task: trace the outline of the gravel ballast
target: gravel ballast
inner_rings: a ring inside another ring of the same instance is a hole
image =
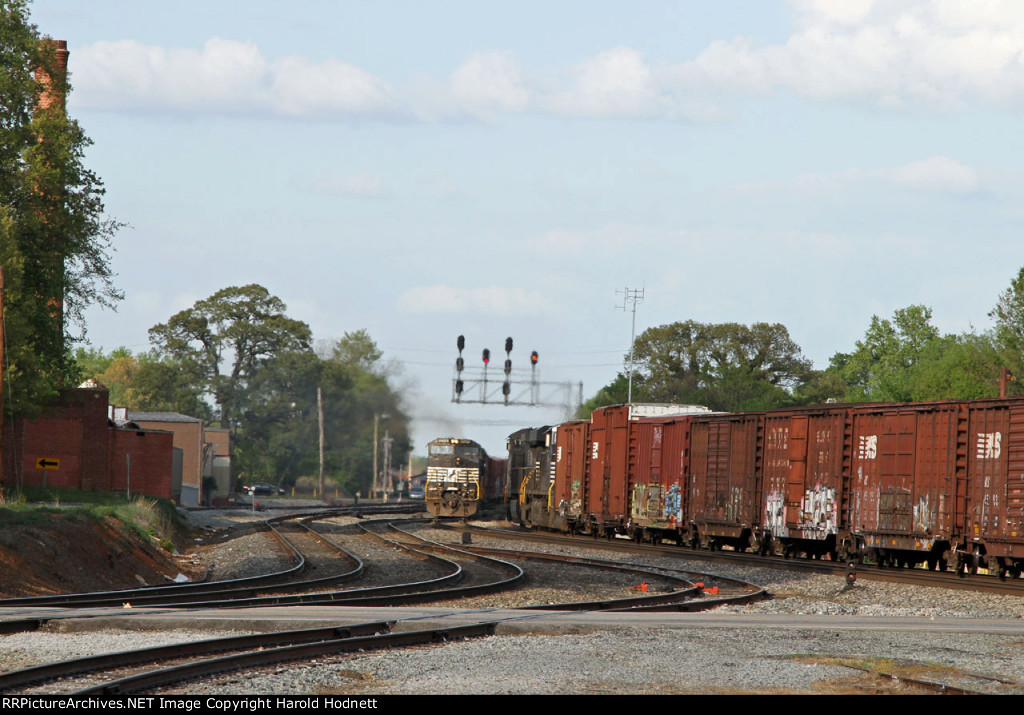
[[[745,616],[905,617],[924,623],[946,619],[1000,619],[1016,623],[1024,617],[1024,599],[935,588],[918,588],[863,579],[852,589],[842,592],[843,579],[832,576],[803,576],[767,568],[747,568],[691,562],[682,557],[643,559],[652,563],[748,580],[765,586],[776,598],[755,604],[718,609],[736,618],[737,626],[703,627],[668,616],[654,628],[612,627],[595,633],[567,632],[563,635],[505,635],[401,650],[326,657],[306,663],[279,665],[242,674],[228,674],[200,683],[188,683],[167,692],[206,694],[573,694],[906,692],[899,682],[866,675],[846,665],[861,664],[876,672],[891,672],[991,693],[1024,693],[1024,653],[1024,636],[959,632],[902,632],[893,628],[857,630],[789,625],[772,628],[742,626]],[[6,670],[86,652],[120,651],[129,638],[137,648],[141,633],[34,633],[0,637],[0,669]],[[254,540],[253,553],[236,540],[202,548],[214,574],[247,575],[248,566],[265,568],[267,555]],[[152,634],[160,642],[216,637],[210,632]],[[213,514],[203,514],[203,523],[213,529],[226,525]],[[372,556],[380,569],[388,549],[379,549]],[[458,536],[450,534],[436,540],[454,544]],[[601,559],[602,553],[588,549],[580,554]],[[474,536],[474,543],[488,546],[487,539]],[[517,599],[509,593],[509,606]]]

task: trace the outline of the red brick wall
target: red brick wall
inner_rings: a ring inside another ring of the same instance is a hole
[[[131,453],[131,492],[171,498],[173,433],[115,429],[107,419],[108,391],[98,389],[64,390],[58,402],[38,418],[4,423],[3,435],[4,487],[12,488],[19,484],[98,491],[124,491],[128,485],[126,455]],[[39,459],[60,461],[57,469],[44,470],[36,468]]]
[[[111,439],[110,490],[122,492],[130,489],[131,494],[142,494],[159,497],[171,498],[173,434],[169,432],[139,431],[132,430],[111,430]],[[130,454],[130,485],[127,459]]]

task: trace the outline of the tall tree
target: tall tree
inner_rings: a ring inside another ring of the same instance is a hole
[[[234,426],[244,403],[247,385],[265,363],[275,356],[286,352],[310,350],[311,332],[306,323],[286,317],[284,302],[259,285],[251,284],[246,286],[225,288],[175,315],[166,323],[155,326],[149,331],[151,341],[163,355],[190,367],[202,378],[204,390],[211,395],[216,405],[221,426],[227,428]]]
[[[634,342],[635,369],[633,394],[635,401],[702,404],[720,410],[763,409],[793,402],[792,391],[806,381],[812,367],[783,325],[760,323],[749,326],[734,323],[705,324],[690,320],[646,329]],[[620,399],[622,375],[604,390],[609,398]]]
[[[924,305],[913,305],[895,311],[891,320],[873,316],[864,338],[855,344],[855,350],[849,353],[837,353],[831,358],[829,372],[840,377],[846,383],[845,402],[886,401],[899,402],[990,397],[998,394],[999,359],[990,336],[971,333],[942,335],[931,322],[932,310]]]
[[[1021,268],[1008,289],[1001,294],[996,305],[988,315],[994,320],[994,337],[1002,367],[1007,367],[1016,378],[1016,384],[1010,387],[1010,393],[1015,394],[1024,394],[1024,268]]]
[[[73,328],[84,331],[83,310],[92,304],[113,305],[123,296],[114,286],[109,259],[112,238],[121,224],[104,216],[102,181],[84,165],[84,151],[91,143],[77,123],[65,116],[64,98],[71,89],[55,42],[41,38],[30,21],[26,0],[5,0],[0,3],[0,143],[0,258],[5,270],[5,304],[7,336],[6,374],[8,382],[7,403],[16,412],[33,411],[61,386],[69,385],[76,376],[67,341]]]

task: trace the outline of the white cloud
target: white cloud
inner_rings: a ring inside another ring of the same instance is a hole
[[[599,54],[578,64],[572,71],[573,81],[568,89],[554,94],[549,100],[549,106],[558,114],[609,117],[640,117],[661,114],[667,107],[667,99],[661,96],[653,71],[641,53],[629,47],[618,47]]]
[[[296,56],[268,62],[254,43],[212,37],[201,49],[148,46],[136,41],[99,42],[77,50],[74,66],[75,102],[88,107],[111,109],[132,109],[314,117],[396,116],[402,113],[392,91],[385,82],[355,67],[336,60],[315,63]]]
[[[400,294],[396,300],[396,308],[402,313],[473,313],[516,316],[547,313],[550,309],[549,298],[540,292],[516,288],[507,288],[496,286],[481,288],[473,288],[439,285],[411,287]]]
[[[948,157],[937,156],[915,162],[911,162],[887,172],[887,177],[895,183],[915,188],[956,193],[969,193],[977,190],[980,182],[978,175],[972,168]]]
[[[734,189],[737,193],[763,195],[783,194],[806,197],[840,197],[856,186],[873,187],[880,179],[886,182],[925,191],[965,194],[977,191],[981,186],[981,179],[976,170],[950,157],[937,156],[920,160],[912,161],[897,167],[886,169],[871,169],[855,168],[831,174],[804,173],[782,181],[762,181],[737,184]]]
[[[96,108],[231,113],[326,119],[411,118],[428,121],[474,118],[492,120],[502,114],[530,111],[574,117],[691,119],[698,122],[722,119],[721,99],[729,94],[766,94],[784,89],[816,101],[856,101],[893,109],[920,105],[949,109],[976,103],[1018,107],[1024,97],[1024,4],[1017,0],[790,0],[794,30],[784,42],[766,46],[749,37],[719,38],[694,57],[649,60],[639,48],[619,46],[582,59],[573,67],[528,71],[507,51],[474,52],[445,79],[412,75],[400,93],[386,80],[338,59],[316,61],[299,56],[268,60],[255,43],[213,37],[201,49],[152,47],[135,41],[99,42],[75,51],[73,101]]]
[[[510,54],[501,52],[475,53],[451,75],[450,86],[452,96],[459,105],[474,112],[496,110],[515,112],[523,111],[531,101],[530,93],[524,83],[522,72]]]
[[[744,39],[713,43],[695,59],[673,68],[679,91],[713,88],[763,92],[782,87],[814,99],[866,99],[880,106],[899,107],[922,102],[933,106],[958,107],[972,100],[997,103],[1019,102],[1024,94],[1024,5],[1014,0],[990,0],[975,2],[948,0],[851,1],[793,0],[796,30],[783,45],[759,47]]]
[[[315,184],[317,188],[328,193],[344,196],[368,198],[381,198],[388,195],[382,180],[379,176],[367,174],[352,174],[343,177],[321,176],[316,179]]]

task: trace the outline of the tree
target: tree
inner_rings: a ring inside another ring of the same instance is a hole
[[[843,400],[852,402],[873,401],[903,402],[954,399],[972,399],[995,396],[998,390],[999,359],[990,336],[971,333],[942,335],[931,323],[932,311],[926,306],[912,305],[896,311],[890,321],[874,315],[863,340],[857,342],[855,350],[850,353],[837,353],[831,358],[829,372],[840,377],[847,384]]]
[[[381,424],[394,440],[393,454],[406,455],[409,446],[408,421],[398,395],[390,386],[380,364],[382,353],[366,331],[360,330],[337,341],[320,357],[309,351],[285,351],[268,360],[248,384],[244,411],[240,415],[235,454],[238,473],[250,478],[272,479],[283,485],[293,483],[297,476],[315,473],[318,465],[317,406],[316,389],[322,388],[324,409],[326,473],[336,482],[351,492],[368,489],[373,471],[373,429],[375,416],[387,416]]]
[[[838,353],[831,358],[830,365],[848,384],[847,401],[909,401],[913,392],[909,369],[920,361],[923,351],[939,338],[939,332],[931,323],[932,310],[924,305],[912,305],[895,311],[892,321],[874,316],[863,340],[856,343],[856,350],[848,354]]]
[[[1008,289],[1001,294],[996,305],[988,315],[995,321],[994,330],[994,340],[1002,366],[1007,368],[1017,377],[1017,384],[1010,388],[1013,394],[1021,394],[1024,390],[1024,352],[1024,268],[1021,268]]]
[[[791,403],[793,390],[805,382],[811,370],[811,362],[805,359],[783,324],[759,323],[749,326],[734,323],[705,324],[690,320],[647,329],[633,342],[635,363],[633,401],[702,404],[718,410],[764,409]],[[620,399],[624,380],[621,374],[604,392],[609,398]]]
[[[76,121],[66,118],[63,101],[70,89],[55,43],[41,37],[29,20],[26,0],[3,0],[0,4],[0,146],[0,258],[5,270],[5,294],[7,406],[17,413],[34,411],[62,386],[72,385],[77,377],[68,347],[72,325],[84,333],[83,310],[93,304],[112,306],[123,296],[115,287],[109,261],[111,241],[121,224],[104,216],[102,181],[83,164],[84,151],[91,143]]]
[[[166,323],[155,326],[149,331],[151,341],[162,355],[187,366],[199,376],[204,392],[212,396],[217,408],[221,427],[230,428],[235,424],[244,404],[247,385],[268,360],[286,351],[310,351],[311,331],[304,322],[288,318],[285,314],[286,304],[259,285],[251,284],[246,286],[225,288],[175,315]]]

